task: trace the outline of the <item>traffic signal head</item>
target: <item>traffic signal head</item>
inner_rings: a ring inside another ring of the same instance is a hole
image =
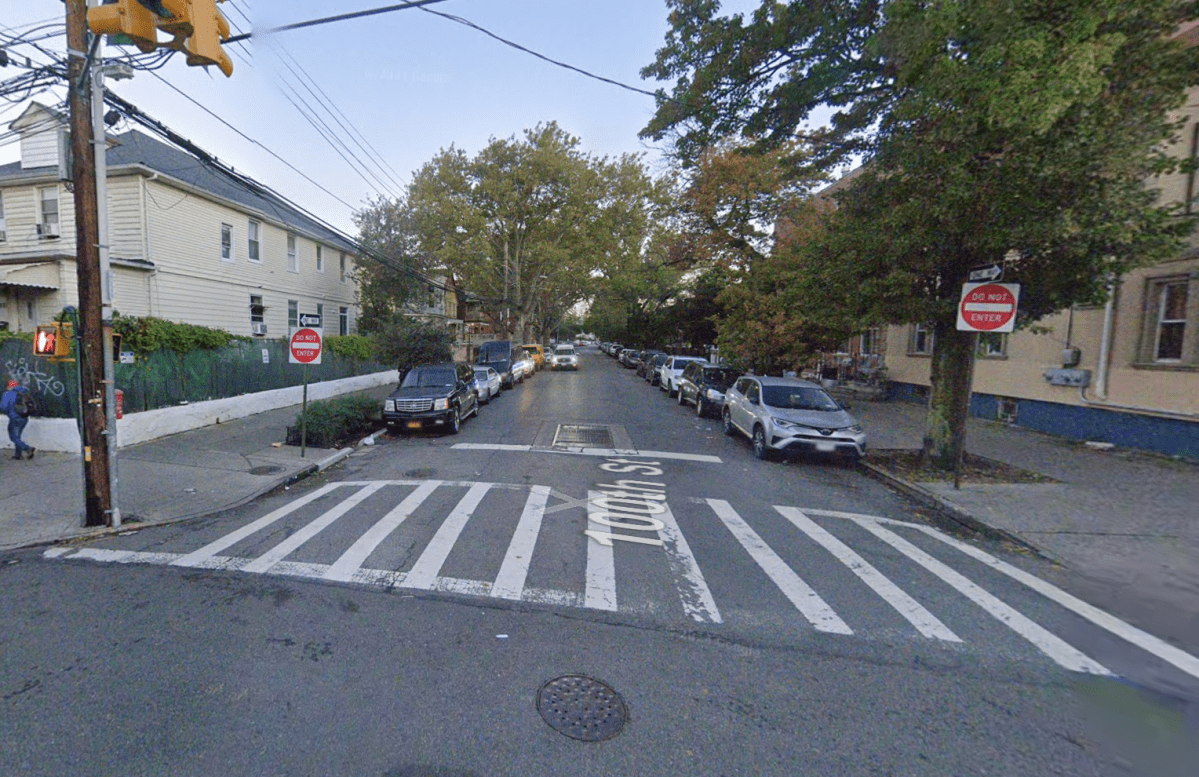
[[[49,325],[39,325],[36,330],[33,349],[34,355],[55,358],[69,357],[71,353],[71,340],[74,329],[70,323],[60,322]]]
[[[192,32],[186,44],[187,65],[215,65],[228,77],[233,73],[233,65],[229,56],[222,50],[221,43],[230,37],[230,27],[225,17],[216,7],[217,0],[190,0]]]
[[[94,7],[88,9],[88,23],[90,31],[99,35],[126,35],[141,51],[149,53],[157,48],[157,36],[156,23],[159,17],[147,7],[136,0],[116,0],[116,2]]]

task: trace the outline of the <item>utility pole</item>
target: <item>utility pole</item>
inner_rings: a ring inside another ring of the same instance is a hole
[[[88,61],[88,25],[86,0],[65,0],[66,12],[70,121],[70,139],[73,158],[74,208],[76,227],[76,259],[79,302],[79,320],[78,345],[84,478],[85,526],[106,526],[112,518],[111,487],[106,422],[101,275],[90,79],[86,69]]]

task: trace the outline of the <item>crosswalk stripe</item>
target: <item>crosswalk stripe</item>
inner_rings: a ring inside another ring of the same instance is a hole
[[[853,634],[852,630],[813,589],[808,586],[758,535],[725,500],[707,499],[709,505],[738,541],[791,602],[818,631],[847,635]]]
[[[1192,655],[1085,602],[1053,585],[965,543],[924,526],[916,526],[923,532],[1012,578],[1115,635],[1124,639],[1199,679],[1199,659]]]
[[[614,546],[587,539],[586,583],[584,607],[613,611],[618,609],[616,596],[615,575]],[[590,521],[592,514],[606,514],[606,511],[594,509],[590,506],[603,495],[597,491],[588,491],[588,516]]]
[[[324,574],[325,579],[346,582],[352,581],[357,571],[379,544],[404,522],[419,505],[441,485],[441,481],[426,481],[419,486],[362,535]]]
[[[775,509],[799,529],[827,550],[847,567],[877,594],[915,627],[924,636],[952,642],[961,642],[960,638],[935,616],[849,547],[813,521],[797,508],[776,505]]]
[[[469,490],[439,528],[401,584],[405,587],[429,590],[435,590],[439,572],[467,522],[492,485],[491,483],[476,483]]]
[[[879,524],[868,519],[852,518],[854,522],[911,559],[973,601],[990,614],[1030,642],[1055,662],[1069,670],[1100,675],[1111,675],[1107,669],[980,587],[964,576]]]
[[[261,518],[202,547],[171,562],[174,566],[194,567],[203,565],[206,560],[281,519],[309,503],[327,494],[343,484],[337,483],[330,483],[271,512]]]
[[[658,533],[667,556],[684,611],[695,620],[700,622],[721,623],[722,619],[719,611],[696,560],[669,506],[664,503],[665,511],[655,516],[666,525]]]
[[[382,488],[384,484],[376,483],[361,489],[300,529],[295,532],[274,547],[245,566],[242,571],[254,573],[266,572],[275,564],[281,561],[370,496]]]
[[[499,571],[491,589],[491,596],[514,600],[521,600],[532,556],[550,494],[550,487],[533,485]]]

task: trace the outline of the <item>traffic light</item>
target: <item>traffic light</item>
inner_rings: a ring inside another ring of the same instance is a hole
[[[73,330],[71,323],[59,322],[54,324],[37,326],[34,340],[33,351],[34,355],[55,358],[69,357],[71,353],[71,341]]]
[[[191,21],[193,29],[186,45],[187,61],[188,66],[202,65],[200,66],[216,65],[228,78],[233,73],[233,64],[230,58],[221,48],[221,43],[230,37],[230,26],[223,14],[216,7],[217,0],[191,0]]]
[[[125,35],[142,51],[147,53],[155,50],[158,46],[156,24],[159,18],[148,6],[137,0],[118,0],[88,9],[88,24],[90,31],[98,35]]]

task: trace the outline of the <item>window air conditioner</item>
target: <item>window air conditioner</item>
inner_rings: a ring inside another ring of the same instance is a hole
[[[60,236],[59,228],[59,224],[44,223],[40,223],[36,225],[37,227],[37,232],[38,236],[45,239],[48,238],[56,238]]]
[[[253,335],[259,336],[263,336],[267,334],[268,329],[266,323],[252,323],[252,331]]]

